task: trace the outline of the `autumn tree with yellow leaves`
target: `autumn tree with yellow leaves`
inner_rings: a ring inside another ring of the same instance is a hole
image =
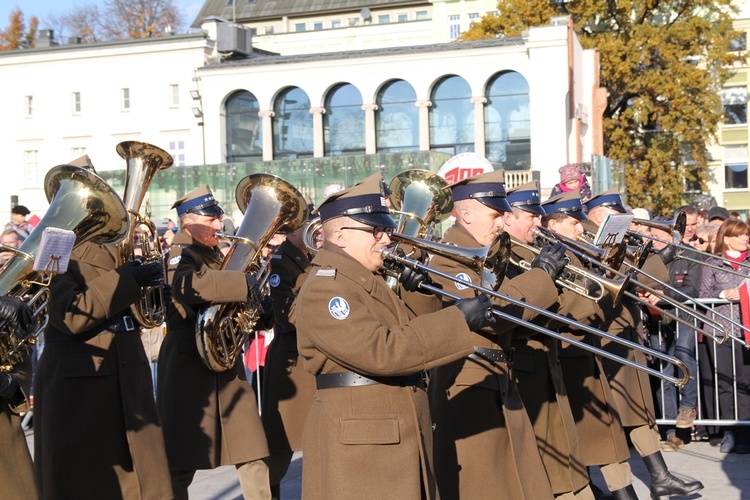
[[[9,26],[0,32],[0,50],[9,50],[29,48],[33,48],[36,39],[39,21],[35,16],[31,17],[28,27],[26,26],[23,13],[20,9],[16,8],[9,14]]]
[[[156,37],[181,31],[184,25],[181,13],[174,0],[105,0],[101,2],[79,4],[59,14],[52,14],[45,18],[43,28],[53,30],[54,35],[58,40],[70,37],[79,38],[82,43],[90,43],[113,40]],[[18,32],[18,22],[11,17],[11,25],[6,31]],[[31,45],[12,45],[2,46],[6,50],[33,46],[33,41]],[[17,9],[20,15],[22,24],[23,13]],[[32,35],[36,38],[36,30]],[[31,22],[37,22],[35,17]],[[35,30],[37,25],[33,24]]]
[[[466,40],[519,35],[530,26],[547,25],[554,16],[571,15],[575,30],[584,48],[599,50],[601,66],[600,81],[609,93],[603,122],[605,155],[626,164],[626,179],[629,204],[652,209],[657,213],[666,213],[687,201],[684,194],[687,184],[696,183],[705,189],[710,158],[707,146],[715,137],[722,118],[721,86],[731,75],[732,65],[744,59],[744,54],[731,50],[733,42],[740,34],[732,30],[732,0],[575,0],[564,2],[545,0],[499,0],[498,15],[486,15],[461,36]]]

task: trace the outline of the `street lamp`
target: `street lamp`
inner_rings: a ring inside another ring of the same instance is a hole
[[[195,118],[199,120],[197,125],[201,127],[202,139],[202,148],[203,164],[206,165],[205,144],[205,130],[203,117],[204,117],[202,109],[202,96],[198,90],[191,90],[190,93],[192,99],[198,102],[199,107],[193,107],[192,112]]]

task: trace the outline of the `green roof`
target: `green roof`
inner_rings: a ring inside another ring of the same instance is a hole
[[[364,8],[382,8],[418,5],[422,4],[427,6],[431,3],[427,0],[257,0],[253,1],[243,0],[234,0],[234,5],[228,0],[206,0],[205,4],[193,22],[192,27],[199,27],[204,18],[215,16],[230,20],[235,16],[236,22],[246,22],[267,19],[279,18],[283,16],[291,16],[296,17],[348,11],[358,11]]]

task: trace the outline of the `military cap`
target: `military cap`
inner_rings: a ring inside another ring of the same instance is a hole
[[[551,198],[542,203],[542,207],[546,214],[557,213],[561,213],[572,217],[582,222],[587,220],[580,197],[580,191],[576,189],[561,194]]]
[[[207,184],[199,187],[175,201],[171,208],[176,209],[179,217],[187,213],[191,213],[208,216],[220,216],[224,213]]]
[[[627,213],[626,209],[623,205],[621,197],[618,189],[610,189],[591,198],[584,203],[587,212],[597,207],[601,206],[608,207],[620,213]]]
[[[320,216],[322,222],[339,217],[349,217],[369,226],[378,227],[395,228],[396,224],[390,214],[386,203],[385,184],[381,172],[379,172],[370,176],[351,187],[329,195],[321,204],[316,211]]]
[[[507,200],[511,207],[518,208],[525,211],[541,215],[545,215],[545,211],[540,204],[539,186],[537,181],[533,181],[512,189],[508,191]]]
[[[512,210],[506,199],[506,194],[504,184],[504,170],[495,170],[467,178],[450,185],[452,192],[452,198],[454,202],[466,199],[474,199],[487,206],[499,212],[508,212]]]

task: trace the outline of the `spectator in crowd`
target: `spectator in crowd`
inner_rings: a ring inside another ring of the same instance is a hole
[[[748,253],[748,225],[740,220],[726,220],[719,229],[716,236],[715,256],[722,258],[708,258],[706,262],[724,270],[715,269],[703,266],[700,298],[718,298],[728,300],[729,304],[716,306],[716,311],[726,316],[740,318],[740,287],[745,275],[750,276]],[[747,350],[733,346],[733,341],[727,340],[724,344],[708,343],[709,354],[715,361],[713,379],[717,380],[719,409],[719,414],[715,418],[750,420],[750,357]],[[721,444],[720,451],[724,453],[750,453],[750,435],[745,427],[726,428]],[[742,337],[743,333],[718,316],[716,320],[721,323],[728,332],[734,332],[734,336]],[[723,332],[714,330],[714,335],[721,336]],[[736,406],[734,394],[736,384]]]
[[[708,221],[708,210],[703,209],[698,211],[698,225],[709,222]]]
[[[714,251],[716,240],[716,234],[720,225],[712,223],[703,223],[698,226],[694,237],[690,244],[699,251],[709,253],[713,253]]]
[[[560,182],[553,187],[550,196],[551,197],[577,189],[580,191],[582,202],[590,199],[592,194],[590,186],[585,176],[580,170],[578,164],[568,164],[559,168],[560,178]]]
[[[663,316],[654,320],[661,321],[661,330],[653,321],[649,328],[651,335],[651,347],[671,356],[675,356],[686,365],[691,374],[695,374],[697,369],[695,358],[695,334],[692,329]],[[663,381],[655,396],[663,413],[663,418],[676,421],[676,429],[690,429],[697,414],[697,380],[692,376],[678,392],[673,384]],[[697,297],[700,291],[701,279],[701,266],[697,263],[682,259],[676,259],[666,264],[669,272],[669,285],[690,297]],[[670,426],[667,429],[667,438],[662,450],[667,452],[676,451],[684,447],[685,434],[679,435],[674,427]],[[672,238],[672,234],[653,227],[651,231],[654,238],[653,247],[657,252],[667,247]],[[680,207],[675,213],[686,212],[688,227],[697,220],[697,212],[694,207]],[[661,371],[674,376],[674,365],[667,363],[661,363]],[[685,301],[684,296],[667,289],[663,293],[678,301]],[[654,220],[666,221],[667,217],[658,217]],[[688,246],[684,238],[679,246]],[[678,312],[678,316],[682,319],[686,318]],[[695,234],[695,225],[691,231]],[[687,238],[688,229],[684,234]]]
[[[19,248],[25,239],[16,229],[5,229],[0,237],[0,243],[8,247]],[[13,251],[4,251],[0,253],[0,265],[4,264],[13,255]]]
[[[731,219],[738,220],[742,220],[742,217],[740,213],[736,211],[731,211],[729,214],[729,218]]]
[[[34,227],[31,223],[26,220],[26,218],[30,213],[29,209],[22,205],[17,205],[11,209],[11,222],[5,226],[5,230],[10,229],[15,229],[23,239],[27,238]]]
[[[719,224],[723,223],[726,220],[730,218],[730,214],[726,208],[716,206],[710,209],[708,213],[708,222],[715,222]]]

